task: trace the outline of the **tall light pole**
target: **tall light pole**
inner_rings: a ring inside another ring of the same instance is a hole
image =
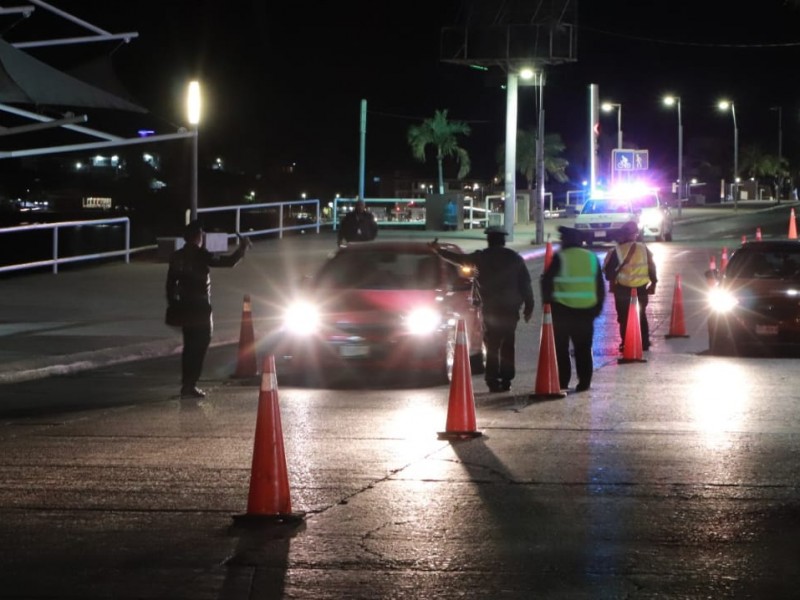
[[[734,103],[731,101],[724,100],[719,102],[718,106],[720,110],[726,110],[730,109],[732,115],[734,130],[734,171],[733,175],[734,179],[732,188],[733,192],[735,209],[738,208],[738,190],[737,188],[739,180],[738,173],[738,129],[736,120],[735,107]]]
[[[677,110],[678,124],[678,164],[677,187],[678,215],[680,217],[682,212],[683,192],[684,188],[683,173],[683,132],[681,108],[681,98],[678,96],[665,96],[663,99],[664,104],[668,106],[676,106]]]
[[[604,102],[601,106],[602,110],[606,112],[610,112],[616,108],[617,112],[617,148],[622,150],[623,146],[622,114],[622,104],[616,103]]]
[[[782,170],[782,106],[776,106],[769,109],[772,110],[777,111],[778,117],[778,168]],[[779,171],[778,176],[778,188],[776,192],[776,200],[780,203],[780,196],[783,185],[783,175]]]
[[[201,101],[200,86],[198,81],[191,81],[188,86],[187,101],[187,119],[189,124],[193,127],[192,148],[192,165],[191,188],[190,213],[190,221],[197,220],[198,198],[198,134],[201,112]]]

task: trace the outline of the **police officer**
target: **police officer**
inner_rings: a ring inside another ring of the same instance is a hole
[[[337,245],[342,245],[343,243],[355,241],[370,241],[376,238],[377,234],[377,223],[373,213],[366,210],[364,200],[357,199],[353,210],[346,215],[341,221],[337,236]]]
[[[551,305],[556,358],[561,390],[567,390],[571,375],[571,366],[569,350],[570,340],[573,344],[577,379],[576,392],[587,391],[590,387],[593,371],[593,361],[592,348],[595,318],[601,314],[605,297],[605,286],[600,261],[594,253],[581,247],[581,239],[576,229],[562,226],[558,228],[561,239],[561,249],[553,255],[552,261],[543,274],[541,279],[542,301]]]
[[[487,353],[486,360],[485,379],[490,392],[509,391],[515,375],[515,333],[521,310],[525,321],[530,321],[534,306],[534,299],[530,275],[523,258],[515,251],[505,246],[507,233],[500,227],[490,227],[485,230],[487,238],[487,248],[467,254],[456,253],[443,249],[434,241],[430,245],[442,258],[456,264],[473,266],[477,271],[477,280],[481,301],[481,307],[484,324],[484,341]]]
[[[605,277],[612,285],[621,340],[619,350],[623,352],[632,290],[636,290],[638,301],[640,326],[642,338],[642,349],[646,351],[650,348],[649,326],[646,313],[649,296],[655,293],[657,281],[656,268],[651,250],[642,242],[637,242],[639,228],[635,222],[628,222],[623,226],[621,242],[616,246],[615,250],[607,253],[603,266]]]
[[[216,255],[204,248],[204,233],[199,221],[192,221],[186,227],[184,233],[185,246],[171,254],[166,283],[167,304],[176,309],[183,336],[182,361],[182,385],[180,394],[182,399],[201,398],[207,394],[196,386],[202,371],[205,356],[210,343],[213,330],[210,267],[233,267],[243,258],[250,243],[239,235],[239,244],[236,250],[228,255]]]

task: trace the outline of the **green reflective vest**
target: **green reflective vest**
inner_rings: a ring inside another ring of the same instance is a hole
[[[596,289],[596,280],[598,269],[598,262],[593,253],[581,248],[575,247],[561,250],[559,254],[560,268],[553,280],[553,301],[572,308],[588,308],[596,306],[598,301]]]

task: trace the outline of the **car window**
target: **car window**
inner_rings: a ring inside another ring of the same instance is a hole
[[[422,254],[372,251],[368,252],[341,252],[331,259],[322,269],[317,278],[317,285],[321,287],[343,289],[434,289],[439,286],[440,259],[432,254]]]
[[[767,252],[755,251],[741,251],[736,253],[727,268],[727,278],[760,279],[800,279],[800,252],[779,250]]]

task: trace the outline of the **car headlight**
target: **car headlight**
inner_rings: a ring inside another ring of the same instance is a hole
[[[731,311],[738,303],[738,301],[734,295],[727,291],[722,289],[715,289],[710,291],[708,296],[709,304],[712,310],[719,313],[726,313]]]
[[[284,313],[283,318],[283,325],[285,330],[297,335],[308,335],[317,331],[320,323],[320,316],[319,309],[313,304],[307,301],[298,301],[289,306]]]
[[[640,226],[648,228],[659,228],[663,220],[663,214],[655,212],[643,215],[640,221]]]
[[[409,333],[416,335],[423,335],[435,332],[440,326],[442,321],[442,317],[439,311],[426,307],[421,307],[413,310],[405,316],[404,321],[405,326]]]

